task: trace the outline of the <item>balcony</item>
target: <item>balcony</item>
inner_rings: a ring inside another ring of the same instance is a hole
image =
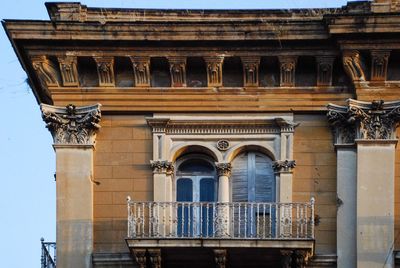
[[[214,254],[223,250],[226,254],[230,254],[230,259],[234,259],[236,253],[243,255],[257,251],[258,256],[282,256],[282,258],[272,260],[281,264],[285,254],[289,257],[286,261],[291,264],[294,258],[301,253],[304,263],[313,254],[314,242],[314,199],[307,203],[261,203],[239,202],[229,203],[207,202],[142,202],[132,201],[128,197],[128,232],[127,245],[140,265],[139,255],[146,256],[153,254],[158,249],[160,261],[162,255],[168,258],[172,255],[174,250],[184,256],[186,248],[194,258],[199,255],[203,261],[207,255],[206,251],[214,250]],[[170,267],[165,260],[163,266]],[[196,259],[190,262],[196,264]],[[245,267],[252,266],[247,263]],[[166,255],[161,252],[168,252]]]

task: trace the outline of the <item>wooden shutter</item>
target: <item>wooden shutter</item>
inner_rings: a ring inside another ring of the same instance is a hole
[[[248,200],[248,160],[247,153],[243,153],[245,154],[241,154],[235,158],[232,164],[233,165],[232,170],[231,178],[232,182],[232,201],[235,202],[247,202]]]
[[[275,178],[274,173],[272,167],[272,160],[268,157],[264,155],[256,153],[255,156],[255,200],[253,201],[260,202],[271,202],[275,201],[274,194],[275,196]]]

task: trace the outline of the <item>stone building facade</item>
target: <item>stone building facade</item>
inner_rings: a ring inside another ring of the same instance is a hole
[[[400,222],[400,150],[398,146],[397,128],[400,121],[400,4],[393,0],[351,2],[342,8],[285,10],[153,10],[93,8],[77,3],[46,3],[50,21],[6,20],[3,25],[28,78],[43,115],[43,119],[54,139],[57,184],[57,267],[75,267],[394,267],[399,246]]]

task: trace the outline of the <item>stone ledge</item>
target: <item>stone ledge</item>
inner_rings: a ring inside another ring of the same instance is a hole
[[[92,257],[92,261],[94,268],[111,267],[136,267],[136,264],[130,254],[131,253],[93,253]]]

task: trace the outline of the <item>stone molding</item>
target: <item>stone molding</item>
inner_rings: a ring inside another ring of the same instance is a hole
[[[336,143],[354,143],[354,139],[371,140],[388,140],[395,139],[395,131],[399,124],[400,120],[400,101],[385,102],[382,100],[367,102],[359,101],[350,99],[347,102],[347,106],[342,106],[331,104],[328,105],[328,119],[334,130]]]
[[[287,160],[280,160],[274,161],[273,165],[272,166],[274,170],[276,173],[287,172],[293,172],[291,171],[295,168],[296,164],[295,160],[291,160],[285,159]]]
[[[293,133],[295,128],[298,124],[283,118],[278,118],[267,120],[263,119],[245,120],[186,120],[174,120],[167,118],[152,118],[146,118],[147,122],[152,128],[154,133],[164,133],[178,135],[201,134],[270,134]]]
[[[174,170],[174,166],[172,162],[165,160],[151,160],[150,163],[152,170],[153,168],[153,173],[158,174],[164,174],[169,175],[173,174]]]
[[[227,163],[221,162],[223,163],[215,163],[218,175],[219,176],[225,176],[230,177],[231,173],[232,167],[231,163]]]
[[[58,76],[58,72],[55,64],[50,61],[46,56],[32,56],[31,59],[33,68],[43,87],[58,87],[59,85]]]
[[[46,124],[46,126],[52,134],[55,145],[93,145],[95,141],[95,137],[97,132],[100,128],[99,122],[101,121],[101,117],[100,104],[90,106],[78,107],[70,104],[65,107],[60,107],[43,104],[41,104],[42,117]]]

